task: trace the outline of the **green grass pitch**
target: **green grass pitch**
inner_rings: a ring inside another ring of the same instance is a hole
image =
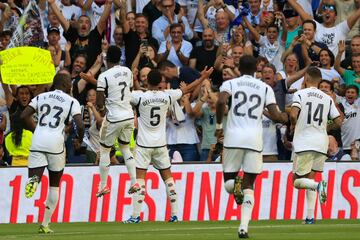
[[[107,223],[54,223],[50,226],[55,232],[54,234],[42,235],[37,234],[38,225],[34,224],[0,224],[0,239],[25,239],[29,240],[38,239],[46,239],[87,240],[124,239],[128,240],[132,239],[157,240],[176,240],[180,239],[193,240],[217,240],[238,239],[237,234],[237,229],[239,225],[239,221],[206,221],[204,222],[180,222],[176,223],[158,222],[143,222],[139,224]],[[258,221],[250,222],[249,233],[251,239],[264,240],[347,240],[360,240],[360,220],[319,220],[313,225],[304,225],[299,221],[291,220],[289,221]]]

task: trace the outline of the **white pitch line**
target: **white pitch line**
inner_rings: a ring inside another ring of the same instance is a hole
[[[147,229],[141,230],[121,231],[117,233],[107,234],[100,234],[103,236],[119,236],[128,234],[136,232],[140,233],[144,233],[151,232],[152,234],[155,232],[179,231],[184,230],[208,230],[235,229],[239,228],[234,226],[224,227],[214,227],[208,226],[210,227],[195,227],[185,228],[187,227],[181,228],[156,228],[145,230]],[[249,229],[255,229],[278,228],[287,228],[291,227],[292,228],[297,227],[295,228],[305,227],[304,224],[297,224],[291,225],[288,224],[284,225],[275,225],[253,226],[250,225]],[[350,223],[348,224],[318,224],[307,226],[306,227],[327,227],[332,226],[347,227],[360,226],[360,223]],[[41,236],[46,236],[43,234],[21,234],[19,235],[16,234],[12,235],[0,235],[0,239],[6,238],[7,239],[16,239],[20,237]],[[90,234],[94,234],[93,230],[88,232],[77,232],[57,233],[46,235],[47,236],[58,236],[77,235]],[[207,235],[212,235],[212,233],[200,233]],[[188,235],[190,234],[179,233],[178,235]],[[166,233],[161,235],[167,235]],[[172,233],[176,235],[178,234]]]

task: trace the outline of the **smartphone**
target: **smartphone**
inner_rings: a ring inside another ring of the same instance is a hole
[[[303,31],[303,30],[299,30],[298,33],[298,34],[299,39],[304,32]]]
[[[147,47],[148,45],[148,39],[141,39],[141,45],[143,45]]]

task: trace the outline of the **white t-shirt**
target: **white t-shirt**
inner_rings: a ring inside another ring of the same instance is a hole
[[[132,107],[130,103],[131,98],[131,94],[130,89],[133,85],[133,76],[131,71],[129,68],[121,66],[115,66],[100,74],[97,83],[97,91],[105,91],[106,99],[105,103],[107,111],[106,117],[109,122],[118,122],[128,120],[134,118]]]
[[[162,147],[166,146],[166,118],[167,112],[171,103],[180,99],[182,95],[182,91],[179,89],[175,90],[157,91],[148,91],[144,92],[140,91],[133,91],[131,94],[131,104],[136,106],[138,114],[138,133],[136,141],[137,145],[142,147],[155,148]]]
[[[334,78],[339,78],[340,80],[340,84],[342,84],[344,82],[341,76],[334,68],[335,67],[331,67],[331,69],[329,69],[319,68],[321,72],[322,76],[322,79],[330,81],[334,80],[332,79]]]
[[[334,119],[340,116],[338,111],[332,98],[325,93],[318,89],[313,87],[308,88],[297,91],[294,95],[292,106],[300,109],[300,111],[295,128],[294,138],[293,142],[294,150],[297,153],[307,151],[314,151],[325,154],[327,153],[328,146],[327,123],[329,118]]]
[[[184,65],[180,60],[176,53],[175,49],[172,44],[167,59],[168,60],[175,64],[175,65],[179,67],[183,67]],[[189,58],[191,52],[193,48],[191,43],[185,40],[182,40],[181,46],[180,49],[181,53],[186,57]],[[158,54],[161,54],[166,52],[166,41],[162,41],[164,42],[161,42],[158,52]]]
[[[240,148],[253,150],[259,152],[263,151],[263,145],[262,134],[263,130],[262,125],[262,117],[264,108],[271,104],[276,104],[275,96],[271,87],[263,82],[249,75],[244,75],[240,77],[230,80],[224,82],[220,88],[220,92],[226,92],[231,95],[231,106],[229,110],[225,132],[224,146],[228,148]]]
[[[345,117],[341,127],[341,132],[343,145],[343,149],[348,150],[352,149],[351,148],[351,144],[354,140],[359,139],[360,139],[360,101],[359,97],[351,106],[344,97],[340,101],[344,108],[344,113]]]
[[[82,15],[82,11],[81,8],[74,5],[66,6],[62,4],[60,0],[57,0],[56,3],[56,4],[66,20],[67,20],[69,23],[72,18],[73,14],[75,20],[79,20],[77,19]]]
[[[259,55],[264,57],[271,63],[275,66],[277,71],[279,71],[283,69],[283,64],[281,60],[281,57],[285,49],[284,45],[279,42],[282,42],[278,40],[271,44],[266,36],[260,36],[259,42],[258,42],[260,46],[260,51]]]
[[[316,21],[316,26],[315,41],[321,42],[327,45],[329,49],[333,52],[334,56],[336,56],[338,52],[338,42],[341,40],[346,40],[347,35],[350,30],[346,20],[330,28],[325,27],[321,24]]]
[[[263,130],[263,155],[278,155],[277,141],[276,128],[276,124],[271,120],[265,116],[263,116],[262,124]]]
[[[65,135],[64,131],[65,125],[69,120],[69,119],[78,114],[81,114],[81,108],[79,103],[76,99],[65,93],[59,90],[54,90],[56,91],[46,92],[41,94],[32,99],[29,105],[33,108],[39,119],[33,136],[30,151],[34,151],[57,154],[62,153],[65,149],[64,145],[65,139]]]

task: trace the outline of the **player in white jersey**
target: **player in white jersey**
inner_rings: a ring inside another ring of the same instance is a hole
[[[222,126],[222,121],[226,105],[229,98],[231,99],[231,105],[228,112],[224,142],[223,165],[225,188],[228,193],[233,194],[237,203],[242,204],[241,213],[241,222],[238,231],[239,238],[248,238],[248,224],[251,217],[254,201],[254,192],[253,188],[256,177],[262,170],[262,152],[263,146],[262,133],[263,129],[262,124],[262,117],[264,109],[269,109],[267,114],[274,122],[287,122],[288,118],[286,113],[281,113],[276,104],[275,96],[271,87],[265,83],[253,77],[256,70],[256,59],[251,56],[244,56],[240,58],[239,69],[243,76],[224,82],[220,88],[220,93],[216,108],[217,125],[216,126],[216,135],[220,139],[223,133]],[[245,171],[243,180],[237,175],[241,168]]]
[[[110,46],[107,52],[106,58],[108,70],[100,74],[97,83],[97,103],[98,109],[102,112],[106,111],[106,115],[103,121],[100,131],[100,164],[99,162],[100,177],[101,181],[97,195],[97,197],[100,197],[111,192],[107,185],[107,181],[110,164],[110,153],[112,145],[115,143],[115,139],[118,138],[119,147],[123,155],[125,164],[126,165],[131,182],[131,186],[128,192],[133,193],[141,189],[136,180],[135,161],[129,147],[130,140],[134,129],[134,115],[130,101],[131,100],[130,91],[133,85],[133,76],[130,69],[119,65],[121,54],[121,49],[115,46]]]
[[[60,74],[55,75],[53,83],[54,91],[43,93],[33,98],[29,104],[22,113],[21,117],[30,128],[35,131],[33,135],[28,162],[28,171],[29,179],[25,189],[26,198],[32,197],[35,192],[38,185],[41,180],[45,167],[47,167],[49,174],[49,181],[50,185],[43,222],[39,229],[39,233],[50,233],[54,232],[48,226],[53,212],[57,204],[59,195],[59,185],[65,164],[65,138],[64,129],[70,118],[74,119],[77,129],[77,136],[80,143],[82,142],[84,131],[84,125],[82,121],[80,105],[78,101],[69,95],[71,87],[71,79],[69,74]],[[38,117],[37,125],[33,120],[32,116],[35,112]]]
[[[125,223],[139,223],[142,204],[144,200],[146,192],[145,183],[145,178],[147,170],[151,162],[155,168],[159,170],[161,176],[165,184],[166,192],[170,202],[171,210],[171,217],[169,222],[178,222],[177,214],[178,210],[177,201],[177,196],[174,182],[170,169],[171,165],[166,142],[166,116],[171,103],[181,98],[182,94],[188,92],[192,86],[181,87],[181,89],[171,90],[158,90],[163,78],[158,70],[151,70],[148,75],[148,91],[144,92],[140,91],[132,91],[132,104],[137,107],[138,119],[138,132],[136,142],[137,146],[136,151],[136,171],[137,181],[140,185],[141,189],[138,193],[134,194],[133,203],[133,214]],[[205,73],[208,77],[211,73],[212,69]],[[193,83],[198,84],[202,81],[198,79]]]
[[[305,75],[305,81],[307,88],[297,91],[294,95],[290,117],[291,122],[290,131],[291,135],[294,134],[293,141],[294,151],[296,154],[293,164],[293,177],[294,187],[298,189],[308,189],[312,190],[313,194],[307,194],[308,211],[313,211],[311,206],[314,206],[316,197],[316,190],[319,194],[320,203],[325,203],[327,196],[327,185],[326,181],[315,182],[313,178],[316,172],[323,172],[324,163],[327,158],[328,142],[327,130],[339,128],[341,123],[340,115],[332,98],[324,92],[317,88],[322,78],[321,71],[315,67],[309,67]],[[314,223],[313,216],[307,216],[305,223],[309,224]],[[327,125],[329,118],[334,120],[332,125]]]

